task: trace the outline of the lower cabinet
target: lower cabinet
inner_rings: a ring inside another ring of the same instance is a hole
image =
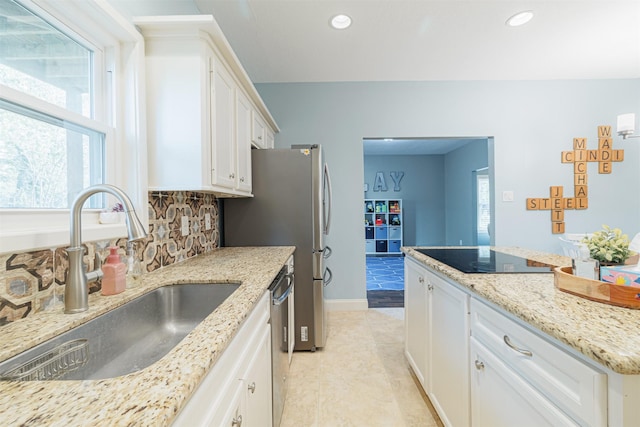
[[[509,427],[544,427],[577,426],[578,424],[558,409],[484,346],[472,337],[471,342],[471,357],[473,365],[471,386],[472,402],[472,418],[474,426]]]
[[[469,396],[469,302],[469,295],[432,273],[427,271],[427,286],[431,287],[430,304],[430,329],[431,341],[427,355],[428,359],[428,395],[433,405],[436,409],[445,425],[466,427],[470,425]]]
[[[469,295],[454,286],[411,259],[407,257],[405,261],[405,354],[413,370],[444,424],[448,426],[468,426],[470,422],[469,405],[469,372],[468,363],[469,353],[468,346],[469,328],[468,319]]]
[[[215,365],[206,376],[174,421],[173,426],[249,427],[253,426],[266,427],[272,426],[271,338],[269,321],[269,303],[268,292],[266,292]]]
[[[607,376],[604,372],[584,363],[551,342],[502,313],[474,298],[471,302],[472,363],[473,379],[472,401],[474,426],[509,426],[518,412],[529,414],[518,425],[542,426],[547,425],[557,426],[574,425],[607,426]],[[510,399],[495,396],[503,393],[509,395]],[[501,383],[504,387],[499,393],[495,389]]]
[[[608,386],[606,373],[595,366],[581,360],[553,340],[506,313],[494,308],[462,287],[453,283],[410,257],[405,257],[405,356],[445,426],[462,427],[592,426],[603,427],[607,425]],[[619,425],[630,425],[625,421]]]
[[[428,291],[425,279],[426,270],[406,256],[404,262],[405,267],[404,271],[405,291],[404,295],[405,319],[405,355],[416,376],[425,389],[425,378],[427,374],[427,347],[429,343],[428,322],[429,313],[428,310]]]

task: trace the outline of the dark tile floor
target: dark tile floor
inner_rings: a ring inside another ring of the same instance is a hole
[[[402,256],[386,257],[378,257],[368,256],[366,259],[366,287],[367,291],[384,290],[404,290],[404,267],[403,262],[404,258]]]

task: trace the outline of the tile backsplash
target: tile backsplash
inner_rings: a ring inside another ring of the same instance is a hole
[[[214,195],[202,193],[179,191],[157,192],[149,192],[149,235],[146,240],[136,242],[136,256],[141,262],[143,273],[153,271],[212,250],[220,246],[219,217],[219,205]],[[62,309],[65,282],[68,269],[66,246],[42,250],[0,255],[0,326],[41,311],[49,309]],[[92,270],[95,253],[99,253],[103,260],[108,256],[108,247],[114,245],[119,247],[121,255],[125,255],[127,242],[126,238],[83,243],[86,251],[84,258],[89,270]],[[181,230],[183,216],[188,218],[189,235],[183,236]],[[90,293],[97,292],[101,289],[101,282],[90,283]]]

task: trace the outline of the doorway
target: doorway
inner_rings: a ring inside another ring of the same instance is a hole
[[[489,137],[471,138],[363,138],[364,172],[364,217],[367,276],[367,296],[370,306],[397,306],[403,302],[404,287],[402,246],[471,246],[480,244],[488,238],[487,227],[491,217],[490,193],[491,189],[491,174],[489,170]],[[391,211],[398,210],[395,227],[402,229],[391,239]]]

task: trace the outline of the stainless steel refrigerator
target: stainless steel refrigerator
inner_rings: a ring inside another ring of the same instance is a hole
[[[325,244],[325,237],[329,232],[331,212],[331,188],[329,174],[320,145],[295,145],[288,149],[252,150],[252,168],[253,198],[224,200],[223,219],[223,241],[225,246],[247,246],[290,245],[297,246],[294,254],[295,350],[314,350],[325,346],[327,331],[324,289],[330,283],[332,276],[330,269],[326,267],[326,261],[332,251]]]

